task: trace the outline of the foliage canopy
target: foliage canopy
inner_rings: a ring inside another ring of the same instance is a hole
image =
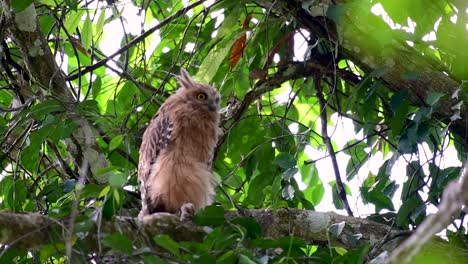
[[[0,99],[0,209],[4,211],[43,214],[55,219],[72,218],[71,234],[59,234],[63,238],[31,250],[0,246],[1,263],[62,262],[69,256],[78,262],[97,260],[110,251],[125,260],[163,263],[163,259],[189,263],[302,263],[310,261],[321,263],[361,263],[367,259],[371,246],[356,239],[356,247],[352,249],[309,243],[293,235],[276,239],[264,238],[261,225],[251,218],[243,217],[228,221],[224,217],[225,210],[262,208],[275,209],[286,207],[311,210],[328,201],[340,212],[365,217],[358,212],[364,208],[372,220],[405,230],[417,227],[440,201],[441,194],[448,182],[458,177],[468,149],[467,72],[468,19],[465,1],[420,0],[324,1],[250,1],[106,0],[1,0]],[[213,84],[222,94],[224,111],[222,125],[224,134],[219,143],[213,169],[221,180],[216,197],[219,206],[209,207],[194,218],[196,224],[212,226],[213,231],[201,241],[176,241],[166,234],[153,237],[151,243],[160,247],[158,253],[144,251],[128,237],[118,232],[102,234],[99,250],[83,243],[83,236],[95,231],[94,225],[118,216],[136,216],[140,207],[136,169],[142,132],[163,101],[178,87],[174,77],[183,66],[198,80]],[[449,247],[466,251],[466,219],[461,214],[447,233]],[[331,235],[339,236],[347,226],[343,224],[329,227]],[[427,250],[436,259],[450,253]],[[385,9],[387,18],[373,14]],[[376,163],[381,166],[374,171],[368,168]],[[395,176],[395,170],[406,175]]]

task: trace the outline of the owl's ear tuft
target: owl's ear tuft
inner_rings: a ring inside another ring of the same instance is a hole
[[[184,68],[181,68],[181,70],[180,75],[176,76],[176,78],[182,88],[188,89],[192,88],[196,86],[196,82]]]

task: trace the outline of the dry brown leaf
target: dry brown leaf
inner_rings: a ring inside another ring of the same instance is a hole
[[[83,47],[82,43],[78,39],[71,37],[70,40],[75,49],[79,51],[85,55],[85,56],[90,57],[90,55],[88,51]]]
[[[230,68],[233,69],[240,59],[243,53],[244,47],[245,49],[246,37],[246,33],[244,33],[235,41],[231,50],[230,61]],[[252,18],[252,13],[249,13],[243,22],[242,28],[244,29],[248,29],[249,27],[249,23]]]
[[[235,41],[232,48],[230,58],[230,65],[231,69],[233,69],[240,59],[242,55],[244,47],[245,47],[246,35],[247,34],[243,33],[240,38]]]

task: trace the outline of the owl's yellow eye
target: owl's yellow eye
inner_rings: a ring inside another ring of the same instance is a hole
[[[196,98],[201,101],[203,101],[207,99],[207,97],[205,93],[201,93],[197,94]]]

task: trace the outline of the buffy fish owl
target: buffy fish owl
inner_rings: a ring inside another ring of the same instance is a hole
[[[152,119],[144,133],[139,154],[138,177],[142,201],[142,207],[138,218],[158,212],[181,213],[181,218],[185,211],[192,214],[194,210],[205,207],[213,202],[216,180],[212,171],[212,161],[216,144],[220,135],[219,120],[220,96],[219,92],[209,85],[197,82],[182,68],[180,76],[176,77],[180,86],[178,90],[166,100]]]

